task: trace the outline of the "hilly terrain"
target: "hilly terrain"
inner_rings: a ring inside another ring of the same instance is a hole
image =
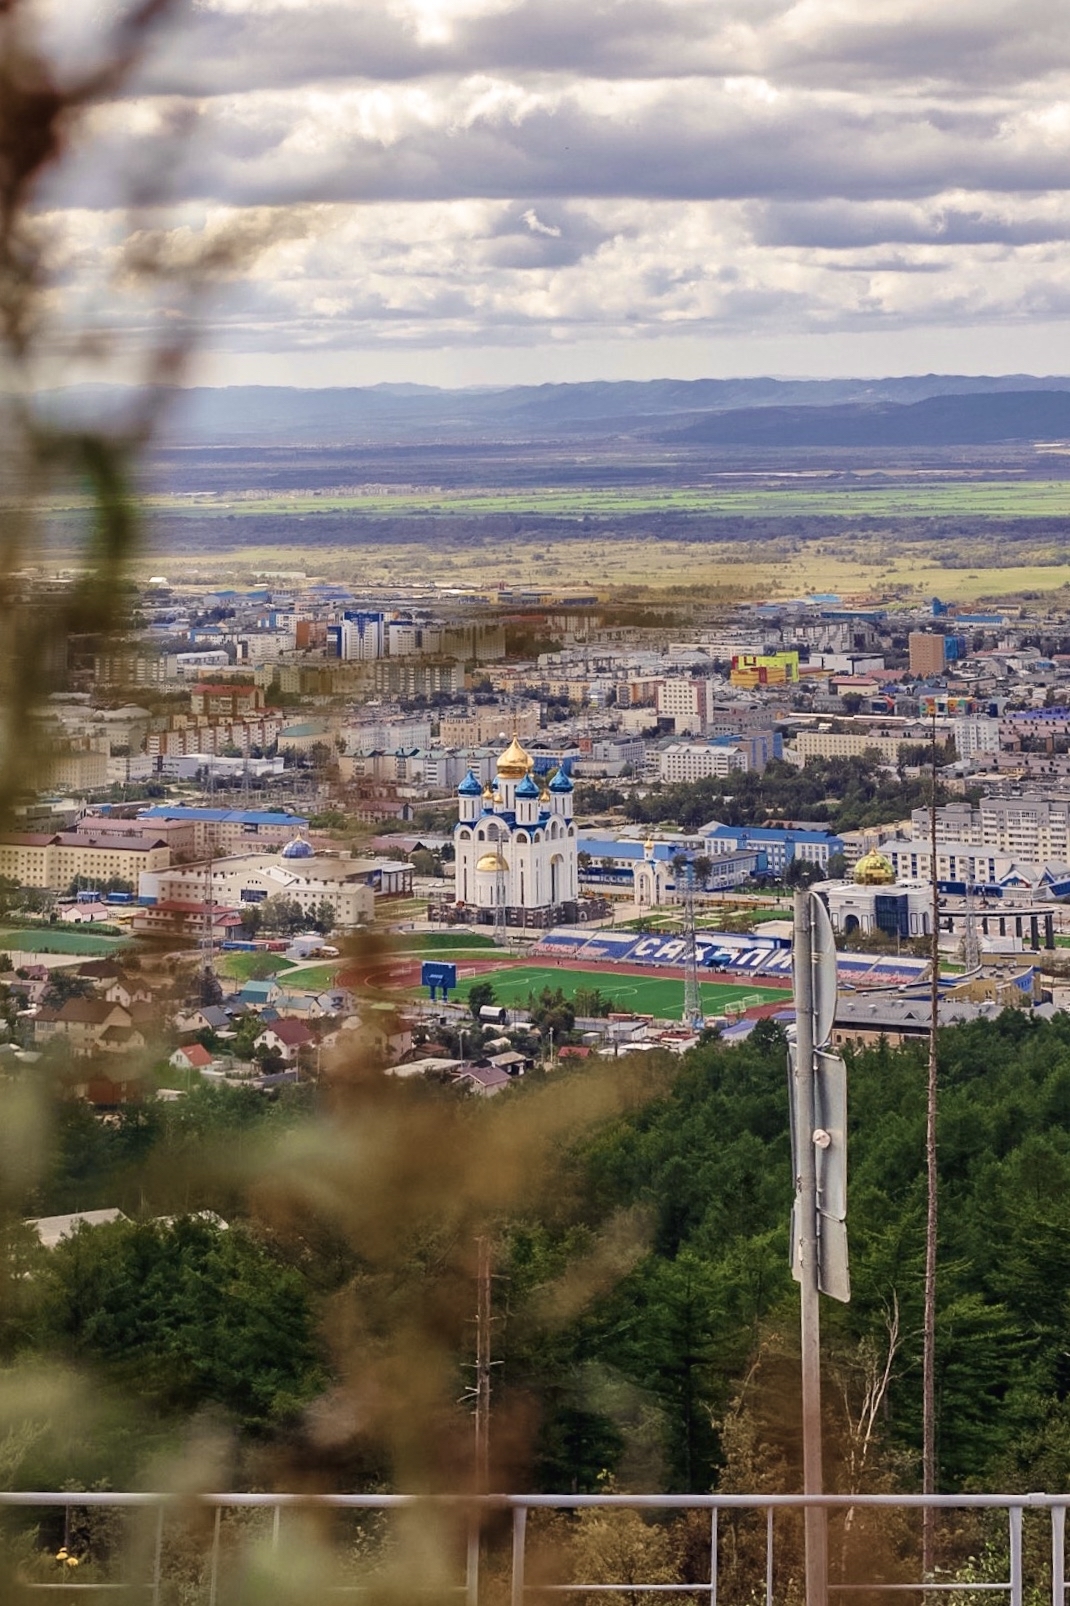
[[[413,385],[310,389],[275,386],[198,387],[175,391],[164,432],[169,446],[281,448],[556,441],[627,436],[653,438],[673,426],[692,439],[780,446],[793,444],[866,445],[928,444],[927,414],[911,410],[930,405],[948,443],[967,444],[1063,433],[1070,400],[1070,377],[998,376],[925,376],[883,379],[801,380],[753,379],[584,383],[445,390]],[[54,395],[49,405],[67,416],[99,418],[102,409],[123,409],[123,392],[83,386]]]

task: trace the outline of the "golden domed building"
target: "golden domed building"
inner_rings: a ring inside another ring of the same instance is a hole
[[[827,905],[834,930],[845,935],[879,933],[890,937],[907,938],[928,935],[931,929],[931,890],[926,880],[898,881],[891,861],[877,849],[872,849],[858,860],[849,879],[816,883],[815,887]]]
[[[895,872],[890,861],[876,849],[872,849],[856,862],[853,878],[856,884],[865,886],[892,885],[896,880]]]
[[[459,818],[454,830],[455,864],[455,895],[458,903],[474,908],[478,919],[494,920],[501,909],[508,924],[541,926],[574,919],[578,887],[577,839],[573,815],[573,783],[560,768],[547,787],[535,781],[533,759],[515,736],[496,761],[496,786],[484,788],[471,770],[458,787]]]

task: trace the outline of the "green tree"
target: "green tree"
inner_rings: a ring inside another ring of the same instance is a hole
[[[553,989],[545,986],[538,994],[530,993],[528,999],[528,1008],[533,1024],[546,1039],[552,1032],[554,1043],[559,1044],[570,1036],[574,1029],[576,1012],[574,1006],[565,996],[561,988]]]
[[[42,995],[42,1003],[51,1008],[59,1008],[68,1001],[75,998],[90,998],[94,991],[92,981],[88,978],[81,977],[67,970],[58,967],[51,970],[48,981]]]
[[[55,1247],[43,1276],[43,1327],[49,1341],[72,1359],[100,1367],[106,1376],[165,1411],[186,1414],[209,1402],[224,1407],[245,1430],[260,1432],[289,1418],[315,1391],[323,1379],[308,1294],[300,1276],[277,1261],[242,1228],[223,1229],[202,1219],[182,1218],[173,1224],[120,1222],[78,1232]]]
[[[467,999],[469,1010],[474,1020],[479,1020],[482,1008],[496,1004],[496,994],[492,983],[488,981],[475,982],[468,990]]]

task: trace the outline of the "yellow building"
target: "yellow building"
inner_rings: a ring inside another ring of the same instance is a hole
[[[840,732],[800,731],[794,742],[794,752],[805,763],[814,758],[840,758],[863,757],[869,752],[877,752],[881,763],[893,765],[898,764],[900,749],[908,739],[902,736],[891,736],[865,732]]]
[[[22,886],[64,892],[77,877],[105,883],[111,880],[124,880],[136,888],[141,871],[166,869],[170,865],[171,851],[167,841],[150,833],[100,836],[77,832],[9,834],[0,838],[0,876],[8,877]]]
[[[799,679],[799,656],[797,651],[787,651],[770,654],[738,654],[733,657],[730,678],[732,685],[751,690],[761,686],[796,684]]]

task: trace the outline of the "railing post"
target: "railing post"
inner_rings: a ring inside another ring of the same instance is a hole
[[[281,1515],[281,1507],[277,1502],[274,1507],[273,1515],[272,1536],[271,1545],[273,1551],[278,1551],[280,1539]]]
[[[719,1510],[715,1505],[711,1510],[710,1563],[710,1606],[717,1606],[718,1586],[718,1526]]]
[[[766,1542],[766,1606],[773,1606],[774,1541],[774,1507],[767,1507]],[[821,1514],[823,1520],[824,1514],[822,1509]]]
[[[1022,1538],[1023,1510],[1021,1506],[1010,1506],[1009,1511],[1010,1574],[1009,1606],[1022,1606],[1023,1594],[1022,1561]]]
[[[1062,1505],[1053,1505],[1051,1509],[1052,1537],[1051,1585],[1052,1599],[1052,1606],[1065,1606],[1065,1537],[1066,1507]]]
[[[222,1506],[217,1506],[214,1519],[212,1546],[210,1560],[209,1597],[208,1606],[216,1606],[221,1535]]]
[[[164,1508],[162,1503],[158,1506],[155,1536],[152,1587],[151,1595],[153,1606],[159,1606],[161,1585],[162,1567],[162,1548],[163,1538]]]
[[[513,1527],[511,1606],[523,1606],[525,1590],[525,1547],[527,1508],[521,1504],[514,1508]]]
[[[469,1516],[467,1528],[467,1544],[465,1590],[466,1606],[478,1606],[479,1588],[480,1534],[480,1516],[478,1509]]]

